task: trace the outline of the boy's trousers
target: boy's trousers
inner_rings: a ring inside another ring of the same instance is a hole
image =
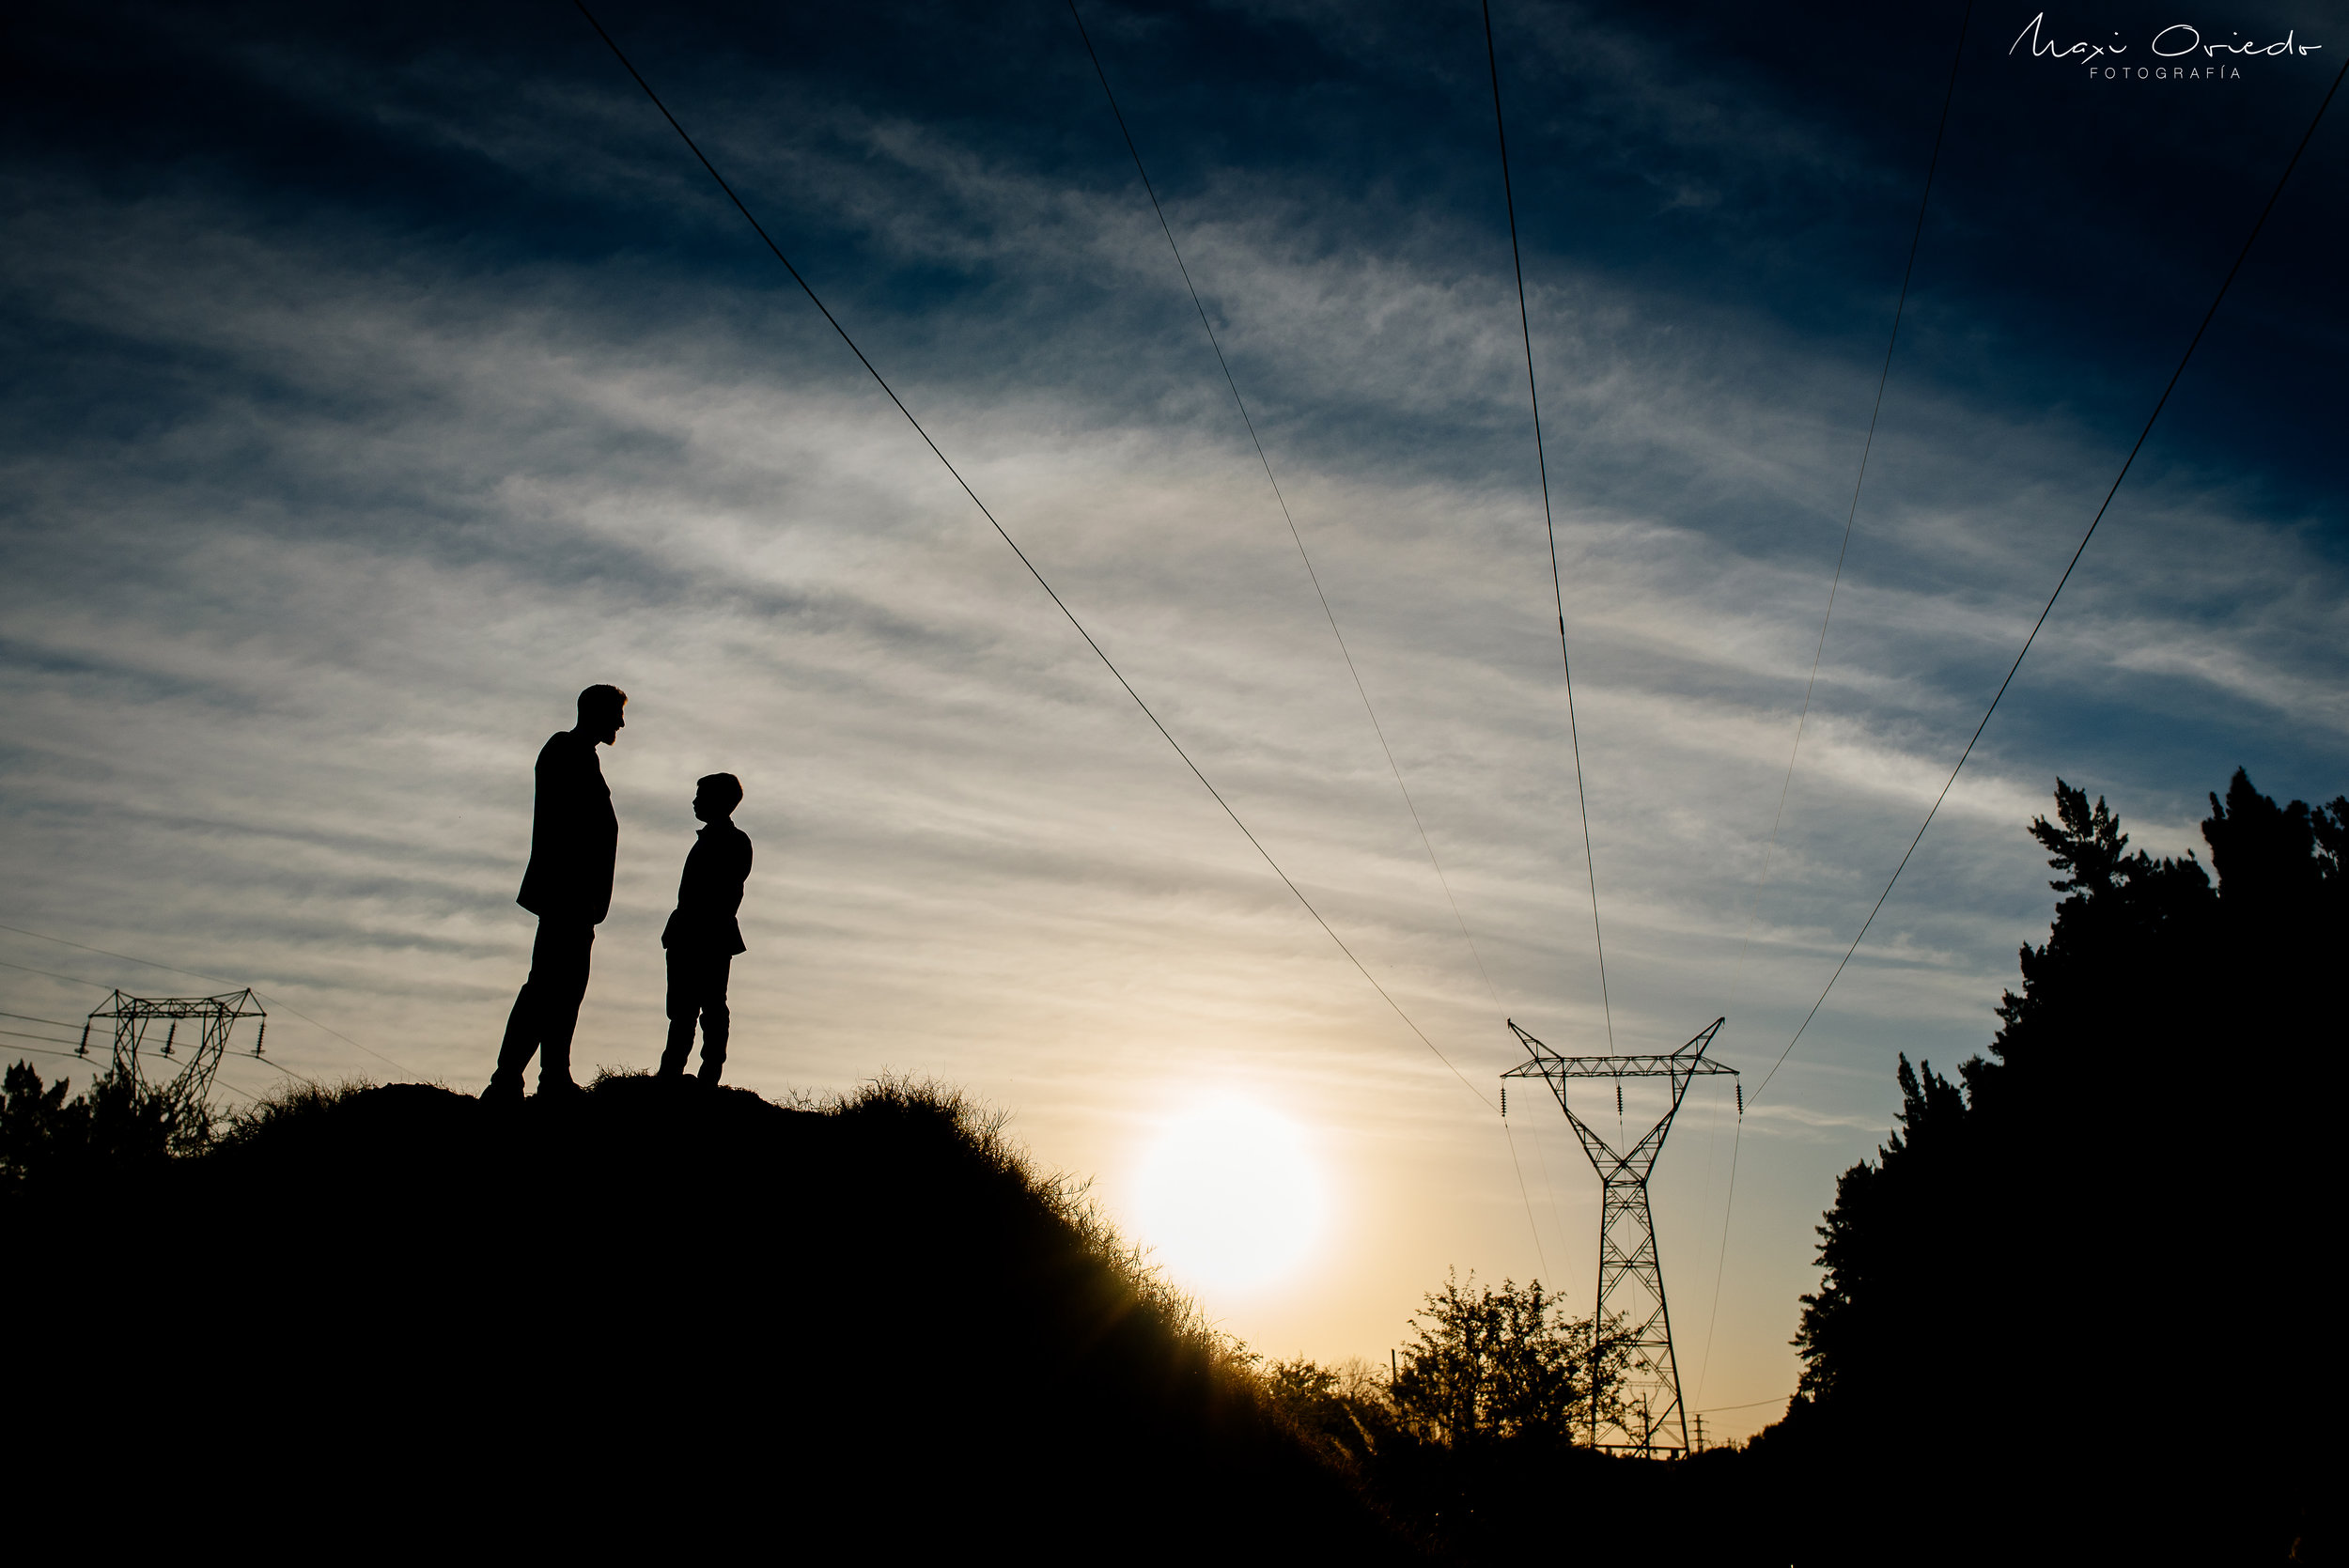
[[[660,1067],[661,1077],[681,1077],[691,1051],[696,1020],[701,1024],[703,1045],[698,1077],[706,1084],[714,1085],[719,1081],[725,1059],[730,1021],[726,995],[732,955],[728,953],[673,947],[667,951],[667,1016],[670,1021],[667,1043]]]

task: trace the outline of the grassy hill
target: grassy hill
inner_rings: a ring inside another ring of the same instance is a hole
[[[988,1121],[954,1094],[887,1083],[823,1110],[786,1110],[751,1094],[610,1077],[571,1101],[499,1110],[422,1084],[299,1093],[234,1126],[194,1158],[112,1161],[20,1180],[8,1203],[8,1250],[66,1310],[16,1385],[14,1426],[97,1464],[162,1465],[81,1529],[131,1533],[220,1518],[334,1555],[406,1543],[674,1549],[745,1543],[833,1558],[942,1553],[1128,1559],[1417,1556],[1272,1410],[1230,1348],[1128,1252],[1067,1182],[1037,1176]]]

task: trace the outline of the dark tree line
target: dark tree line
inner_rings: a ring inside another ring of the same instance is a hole
[[[2162,1560],[2274,1560],[2324,1524],[2310,1511],[2330,1465],[2331,1269],[2339,1237],[2332,1114],[2349,908],[2349,799],[2278,806],[2239,770],[2201,827],[2211,863],[2137,853],[2106,803],[2058,782],[2056,816],[2032,823],[2064,893],[2046,943],[2021,949],[2022,990],[2005,994],[1990,1054],[1959,1063],[1954,1079],[1900,1058],[1901,1125],[1875,1158],[1845,1172],[1821,1231],[1822,1288],[1802,1299],[1800,1396],[1770,1439],[1889,1485],[1888,1454],[1910,1475],[1964,1475],[1971,1496],[1950,1525],[2011,1545],[2150,1551]]]
[[[85,1091],[69,1098],[70,1079],[45,1085],[34,1067],[20,1058],[0,1079],[0,1216],[35,1201],[85,1195],[152,1173],[173,1156],[203,1148],[212,1134],[212,1119],[203,1106],[189,1108],[151,1092],[130,1075],[100,1070]]]
[[[1394,1518],[1446,1552],[1476,1553],[1514,1543],[1525,1501],[1555,1487],[1557,1466],[1597,1458],[1577,1445],[1587,1437],[1595,1398],[1604,1420],[1623,1415],[1618,1390],[1628,1356],[1618,1341],[1565,1311],[1560,1297],[1540,1282],[1479,1284],[1472,1276],[1465,1283],[1454,1277],[1425,1296],[1411,1320],[1409,1339],[1392,1368],[1355,1361],[1330,1369],[1302,1358],[1270,1364],[1262,1374],[1268,1394],[1299,1430]]]
[[[2107,804],[2058,782],[2055,816],[2032,823],[2064,893],[2045,943],[2026,947],[1989,1052],[1946,1074],[1899,1057],[1900,1124],[1875,1158],[1843,1172],[1819,1234],[1823,1281],[1800,1311],[1801,1387],[1785,1418],[1748,1445],[1663,1465],[1582,1447],[1593,1400],[1612,1411],[1623,1354],[1542,1286],[1450,1281],[1425,1298],[1396,1367],[1275,1362],[1243,1387],[1182,1337],[1128,1347],[1155,1401],[1182,1391],[1180,1421],[1095,1399],[1101,1322],[1146,1326],[1113,1239],[1009,1166],[957,1109],[883,1091],[808,1118],[731,1094],[704,1108],[726,1126],[683,1126],[625,1081],[599,1085],[577,1117],[492,1135],[465,1098],[417,1086],[293,1095],[214,1136],[111,1078],[73,1099],[21,1063],[0,1084],[0,1226],[23,1270],[101,1299],[201,1274],[225,1300],[352,1299],[397,1281],[410,1323],[444,1322],[448,1296],[510,1293],[557,1277],[591,1297],[685,1273],[700,1298],[796,1315],[783,1343],[863,1343],[911,1389],[930,1375],[901,1351],[962,1319],[989,1364],[1059,1369],[1034,1388],[1084,1393],[1081,1410],[1041,1400],[1008,1427],[980,1418],[945,1450],[993,1456],[1003,1476],[1036,1471],[1035,1452],[1082,1460],[1103,1520],[1136,1507],[1123,1484],[1159,1463],[1316,1484],[1260,1426],[1260,1409],[1350,1481],[1352,1491],[1440,1560],[1485,1561],[1539,1552],[1662,1562],[2308,1561],[2335,1557],[2333,1253],[2339,1249],[2331,1108],[2349,914],[2349,799],[2278,806],[2239,771],[2202,826],[2209,861],[2136,853]],[[772,1410],[871,1416],[867,1373],[789,1358],[761,1389]],[[591,1219],[516,1253],[510,1226],[549,1161],[567,1169]],[[178,1234],[161,1218],[187,1209],[278,1215],[266,1247],[240,1257]],[[691,1166],[696,1190],[727,1195],[683,1246],[675,1216],[644,1205]],[[962,1205],[922,1250],[926,1273],[909,1276],[896,1229],[944,1194]],[[159,1221],[133,1245],[82,1223],[114,1190]],[[870,1203],[775,1208],[772,1194],[862,1187]],[[630,1249],[624,1278],[600,1278],[613,1236]],[[1007,1234],[1043,1249],[1007,1277]],[[246,1417],[277,1421],[286,1389],[272,1388]],[[890,1281],[835,1299],[818,1280]],[[1314,1517],[1360,1521],[1329,1492]],[[665,1350],[645,1362],[664,1388],[674,1372]],[[872,1302],[901,1303],[904,1316],[866,1322]],[[1166,1452],[1142,1464],[1127,1449],[1146,1437]],[[941,1135],[900,1147],[898,1122]],[[468,1365],[453,1340],[431,1366]],[[472,1398],[463,1376],[436,1397]]]

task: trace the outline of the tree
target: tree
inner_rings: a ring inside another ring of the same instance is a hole
[[[1305,1439],[1346,1467],[1357,1469],[1394,1438],[1400,1429],[1396,1411],[1389,1395],[1387,1369],[1351,1358],[1331,1369],[1301,1357],[1292,1360],[1268,1362],[1262,1374],[1262,1385],[1270,1402]]]
[[[1511,1282],[1479,1288],[1472,1273],[1465,1288],[1455,1275],[1413,1316],[1415,1338],[1393,1382],[1392,1400],[1402,1417],[1423,1436],[1456,1448],[1500,1439],[1523,1437],[1563,1442],[1588,1429],[1595,1367],[1597,1396],[1609,1414],[1625,1354],[1610,1341],[1595,1345],[1592,1321],[1565,1317],[1557,1296],[1535,1281],[1521,1289]]]
[[[101,1072],[84,1094],[68,1099],[69,1079],[45,1086],[38,1071],[21,1059],[0,1079],[0,1198],[13,1198],[43,1186],[121,1178],[171,1155],[199,1147],[210,1134],[210,1116],[182,1112],[124,1073]]]
[[[2118,1556],[2108,1532],[2160,1516],[2165,1549],[2227,1556],[2284,1531],[2320,1443],[2306,1386],[2330,1344],[2331,1137],[2312,1082],[2341,1036],[2337,973],[2349,925],[2349,799],[2278,806],[2239,769],[2201,827],[2217,885],[2194,854],[2160,859],[2134,850],[2108,805],[2058,780],[2055,815],[2031,822],[2062,892],[2046,942],[2020,950],[2021,990],[2003,994],[1989,1054],[1962,1063],[1954,1081],[1899,1056],[1900,1123],[1875,1157],[1844,1172],[1820,1230],[1821,1289],[1803,1298],[1801,1394],[1786,1426],[1833,1446],[1856,1468],[1884,1464],[1883,1434],[1904,1434],[1906,1464],[1973,1463],[2019,1442],[2057,1443],[2096,1457],[2032,1475],[2050,1510],[2103,1521],[2095,1551]],[[2190,1526],[2170,1512],[2186,1498],[2229,1498],[2248,1535],[2209,1512]],[[2193,1364],[2202,1416],[2184,1423],[2176,1384],[2159,1369]],[[2197,1281],[2203,1301],[2188,1333],[2170,1311],[2184,1280]],[[2086,1431],[2125,1435],[2118,1448],[2079,1449]]]

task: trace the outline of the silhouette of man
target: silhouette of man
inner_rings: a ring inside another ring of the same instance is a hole
[[[513,1006],[486,1100],[512,1103],[522,1098],[524,1072],[534,1053],[539,1057],[539,1094],[544,1097],[576,1091],[569,1054],[579,1009],[586,988],[595,927],[608,913],[615,863],[617,824],[595,748],[615,742],[628,695],[615,687],[598,684],[579,693],[576,727],[552,736],[537,756],[531,858],[516,902],[539,917],[529,975]]]
[[[743,795],[740,784],[732,774],[717,773],[699,779],[692,810],[706,824],[688,856],[681,877],[677,906],[662,934],[667,955],[669,1033],[658,1075],[663,1079],[681,1079],[698,1018],[704,1038],[698,1078],[706,1087],[718,1084],[725,1060],[730,1022],[726,995],[731,957],[745,950],[736,919],[754,858],[751,841],[730,820]]]

